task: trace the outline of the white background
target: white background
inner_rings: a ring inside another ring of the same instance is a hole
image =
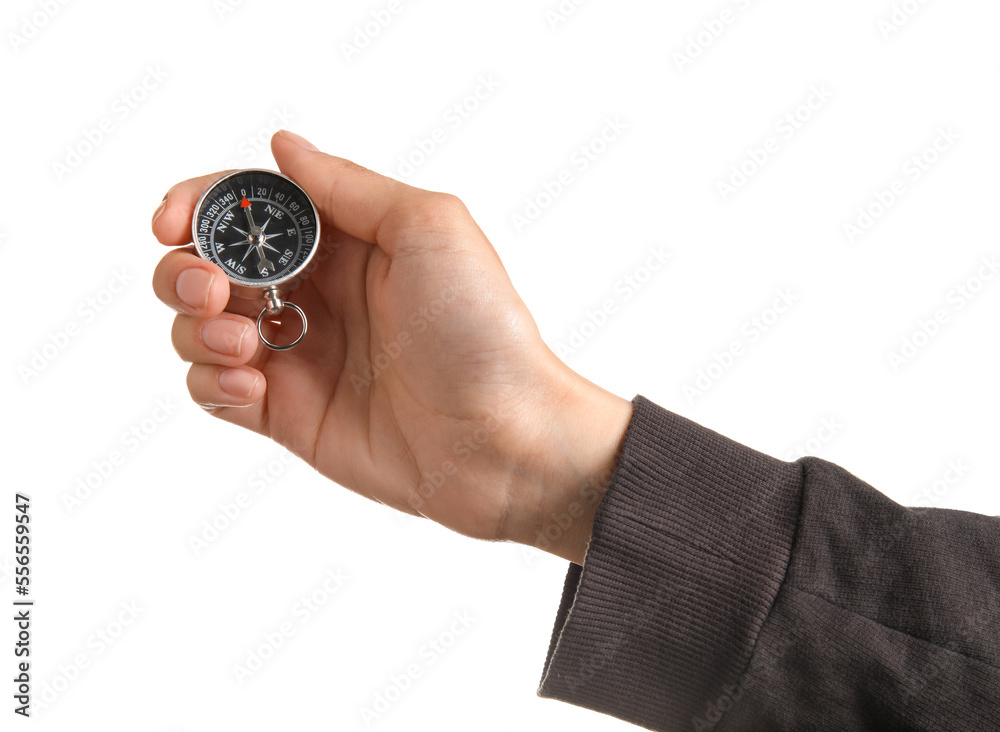
[[[999,514],[997,443],[1000,278],[976,280],[980,261],[1000,252],[995,221],[1000,163],[996,2],[909,2],[904,24],[885,30],[895,6],[887,0],[665,3],[590,0],[556,23],[557,3],[402,0],[385,28],[364,25],[389,4],[182,0],[170,3],[6,1],[0,55],[0,260],[6,273],[3,359],[5,500],[0,528],[0,583],[4,607],[13,599],[13,500],[16,489],[32,495],[34,620],[32,655],[35,700],[55,697],[31,722],[44,730],[364,729],[361,712],[412,662],[421,674],[371,726],[383,730],[629,729],[624,723],[535,695],[566,563],[520,547],[475,542],[366,501],[328,482],[265,440],[207,416],[187,400],[183,365],[168,342],[172,314],[153,297],[149,282],[162,249],[149,232],[149,218],[168,187],[180,180],[235,165],[274,167],[266,140],[279,125],[299,132],[322,148],[419,186],[458,193],[493,242],[547,341],[586,377],[629,399],[637,393],[768,454],[790,459],[806,451],[839,463],[899,501]],[[240,682],[233,671],[286,620],[295,630],[256,673]],[[2,623],[2,729],[12,729],[13,622]],[[906,190],[853,242],[845,230],[896,178]],[[200,552],[191,545],[240,493],[251,502]],[[299,603],[339,569],[347,579],[303,624]],[[443,655],[420,649],[447,630],[456,612],[475,619]],[[958,137],[915,178],[913,162],[949,127]],[[725,199],[718,187],[742,164],[752,174]],[[669,263],[651,274],[643,269],[651,247],[670,252]],[[574,181],[552,200],[541,194],[563,169]],[[447,139],[420,162],[420,145],[437,127]],[[889,362],[907,337],[922,346],[901,365]],[[611,144],[595,142],[610,118],[626,126]],[[928,339],[918,329],[941,308],[948,320]],[[795,303],[776,318],[766,310],[783,289]],[[727,369],[711,365],[735,341],[744,348]],[[114,450],[124,460],[107,477],[91,475]],[[750,154],[770,137],[777,149],[758,167]],[[537,218],[518,228],[512,215],[530,213],[527,198],[541,204]],[[718,37],[698,34],[728,10]],[[763,337],[752,337],[754,316],[770,321]],[[797,110],[801,120],[790,137],[782,120]],[[691,397],[701,369],[710,379],[703,394]],[[601,153],[582,170],[580,146]],[[807,108],[814,86],[832,96]],[[614,313],[593,315],[610,298]],[[970,301],[955,288],[978,289]]]

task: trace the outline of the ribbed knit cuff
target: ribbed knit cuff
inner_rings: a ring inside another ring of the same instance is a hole
[[[584,566],[570,565],[538,694],[602,712],[654,730],[708,729],[718,721],[718,700],[735,694],[757,636],[785,576],[800,507],[801,468],[755,451],[636,396],[618,468],[598,509]]]

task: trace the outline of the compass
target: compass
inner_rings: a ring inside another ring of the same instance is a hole
[[[263,296],[265,304],[257,319],[258,336],[265,345],[274,350],[287,350],[300,343],[307,330],[307,317],[297,305],[283,300],[283,294],[298,284],[317,248],[321,224],[315,206],[301,187],[285,175],[266,169],[244,169],[226,175],[214,183],[198,201],[192,221],[192,239],[200,256],[220,267],[231,282],[231,293],[248,297]],[[279,345],[267,339],[262,330],[263,319],[279,317],[286,308],[294,310],[302,320],[301,333],[289,344]]]

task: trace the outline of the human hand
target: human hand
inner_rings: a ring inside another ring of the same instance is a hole
[[[190,223],[198,198],[222,173],[194,178],[172,187],[151,222],[157,240],[174,248],[158,263],[152,283],[158,298],[178,312],[172,331],[173,346],[190,367],[187,382],[192,398],[215,416],[272,438],[337,483],[404,512],[421,515],[471,537],[527,543],[582,564],[597,504],[606,488],[631,411],[631,403],[606,392],[570,370],[546,347],[528,310],[515,291],[493,247],[457,197],[413,187],[323,153],[297,135],[281,131],[272,138],[272,151],[280,169],[307,192],[320,212],[324,234],[315,269],[290,298],[309,315],[309,334],[291,351],[274,352],[258,343],[254,322],[264,300],[232,296],[223,270],[199,257],[190,246]]]

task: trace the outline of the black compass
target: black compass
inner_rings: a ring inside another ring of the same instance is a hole
[[[307,325],[305,315],[298,306],[282,300],[282,289],[288,291],[298,282],[316,250],[320,231],[320,222],[314,205],[305,192],[291,179],[277,172],[261,169],[247,169],[228,174],[214,183],[199,200],[192,221],[192,236],[198,253],[205,259],[221,267],[232,284],[232,292],[245,295],[261,294],[267,302],[257,320],[258,332],[263,343],[274,350],[286,350],[297,345],[305,334]],[[280,346],[268,341],[261,330],[262,319],[280,315],[285,307],[295,310],[302,319],[302,332],[292,343]]]

